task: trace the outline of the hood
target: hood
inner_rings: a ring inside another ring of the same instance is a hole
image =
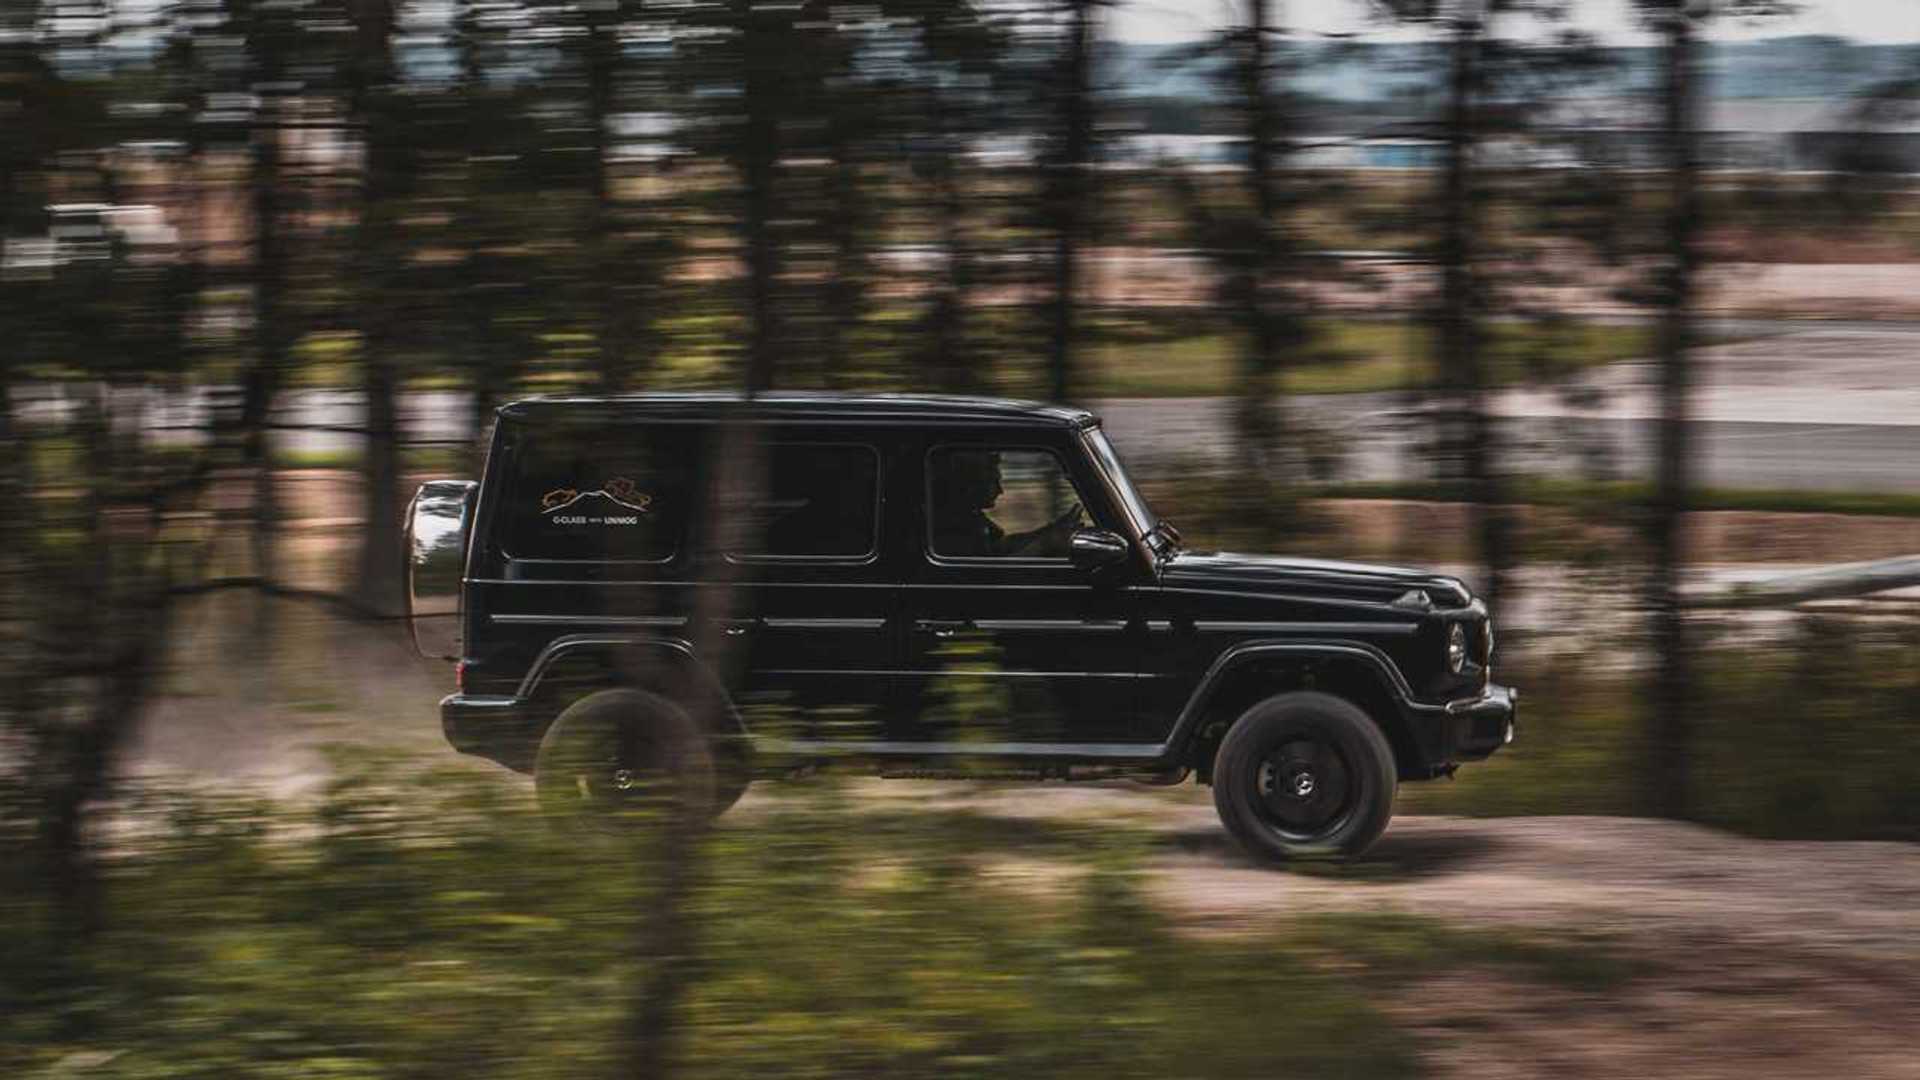
[[[1180,551],[1164,566],[1163,583],[1171,587],[1205,588],[1252,593],[1283,593],[1315,595],[1389,604],[1414,588],[1425,591],[1437,607],[1463,607],[1471,601],[1471,593],[1460,580],[1428,570],[1316,559],[1226,553]]]

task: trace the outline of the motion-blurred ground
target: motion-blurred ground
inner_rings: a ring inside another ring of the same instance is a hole
[[[1430,812],[1464,806],[1544,764],[1567,767],[1562,716],[1523,717],[1519,741],[1491,764],[1463,771],[1458,781],[1404,788],[1395,825],[1367,857],[1346,865],[1271,869],[1244,858],[1219,828],[1205,788],[1148,789],[1127,785],[1007,785],[851,780],[832,826],[856,837],[867,820],[968,821],[966,858],[981,881],[1039,912],[1070,913],[1096,869],[1050,836],[1131,835],[1144,849],[1142,891],[1175,934],[1228,947],[1317,926],[1301,961],[1338,978],[1359,963],[1373,980],[1369,1000],[1404,1037],[1422,1067],[1436,1076],[1920,1077],[1910,1026],[1920,1000],[1920,849],[1899,842],[1770,842],[1696,826],[1617,817],[1471,818]],[[322,797],[334,772],[328,745],[394,753],[424,774],[454,763],[529,800],[527,781],[487,764],[458,758],[440,742],[435,702],[450,681],[446,668],[410,658],[397,626],[368,630],[298,606],[275,605],[282,645],[266,657],[248,657],[252,598],[222,595],[198,601],[182,624],[171,691],[153,707],[133,753],[136,775],[229,794],[254,791],[296,804]],[[293,574],[325,581],[349,551],[351,488],[341,473],[288,473],[292,518],[284,549]],[[722,832],[749,841],[789,795],[790,785],[763,784],[722,821]],[[1341,943],[1368,950],[1364,964]]]

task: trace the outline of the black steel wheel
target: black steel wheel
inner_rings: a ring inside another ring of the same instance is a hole
[[[542,739],[535,762],[535,787],[542,808],[560,819],[611,826],[626,820],[680,811],[706,816],[715,812],[715,769],[707,738],[685,711],[664,697],[643,690],[602,690],[572,704],[557,717]]]
[[[1351,855],[1365,850],[1386,829],[1398,781],[1392,748],[1381,731],[1358,707],[1343,699],[1319,692],[1294,692],[1265,699],[1237,719],[1217,750],[1213,777],[1214,799],[1223,824],[1250,853],[1276,860],[1316,856]]]

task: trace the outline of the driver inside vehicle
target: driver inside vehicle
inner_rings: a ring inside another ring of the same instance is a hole
[[[931,500],[934,552],[945,557],[1065,557],[1072,534],[1082,523],[1082,508],[1067,492],[1066,483],[1051,458],[1044,459],[1054,470],[1055,485],[1046,485],[1041,478],[1020,481],[1020,486],[1041,489],[1017,494],[1043,497],[1050,495],[1069,504],[1067,511],[1035,529],[1010,533],[990,515],[1006,492],[1000,452],[970,449],[945,451],[936,455]]]

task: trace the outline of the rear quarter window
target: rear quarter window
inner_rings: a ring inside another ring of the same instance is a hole
[[[769,447],[765,490],[748,509],[747,545],[729,554],[737,558],[860,560],[873,556],[877,547],[878,450],[868,445],[782,442]]]
[[[572,430],[563,427],[526,430],[518,435],[506,487],[501,546],[505,555],[515,560],[664,562],[673,559],[684,541],[691,487],[690,440],[686,433],[669,430],[619,429]]]

